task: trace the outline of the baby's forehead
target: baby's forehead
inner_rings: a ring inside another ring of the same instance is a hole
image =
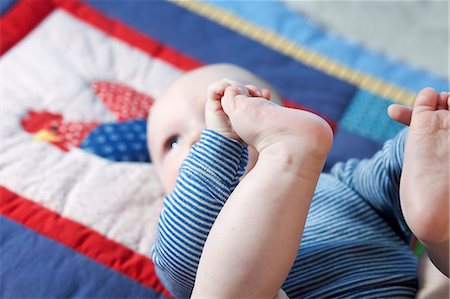
[[[152,106],[149,112],[148,119],[149,124],[153,127],[161,127],[169,120],[174,118],[173,116],[177,114],[178,110],[174,105],[172,101],[167,100],[163,99],[157,99]]]
[[[182,119],[189,118],[189,114],[185,115],[187,111],[191,112],[191,108],[197,105],[196,95],[192,95],[190,91],[182,88],[178,89],[178,88],[170,92],[166,93],[160,97],[156,99],[149,113],[148,120],[149,124],[154,128],[162,129],[166,126],[171,125],[176,122],[180,122]]]
[[[183,74],[169,85],[165,93],[170,92],[176,92],[180,91],[184,92],[193,93],[200,89],[206,91],[209,84],[224,79],[231,79],[245,84],[249,83],[250,84],[261,85],[260,78],[248,71],[236,66],[223,64],[218,64],[214,65],[210,65],[198,68]]]

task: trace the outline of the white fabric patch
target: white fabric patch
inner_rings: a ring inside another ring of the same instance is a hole
[[[114,122],[116,118],[97,97],[89,85],[93,80],[102,80],[122,83],[155,98],[162,92],[168,83],[180,75],[180,70],[92,27],[61,10],[55,10],[31,33],[2,57],[1,125],[2,155],[0,166],[2,174],[2,185],[13,191],[25,196],[66,217],[88,226],[102,234],[138,252],[148,255],[156,232],[157,217],[162,206],[162,191],[151,165],[143,163],[117,163],[95,156],[77,148],[64,152],[51,144],[33,141],[33,135],[23,130],[20,121],[30,109],[62,114],[65,122]]]

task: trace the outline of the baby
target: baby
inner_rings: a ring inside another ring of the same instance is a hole
[[[330,174],[320,174],[332,142],[332,133],[327,123],[313,113],[281,107],[269,101],[272,96],[267,83],[246,70],[230,65],[212,65],[189,72],[174,82],[157,101],[151,111],[148,128],[150,149],[155,168],[167,194],[159,221],[159,230],[152,253],[157,273],[165,285],[177,298],[193,296],[210,297],[275,297],[281,288],[291,297],[414,297],[417,291],[416,258],[407,246],[413,234],[423,243],[433,263],[448,276],[449,140],[450,115],[448,93],[436,94],[432,89],[424,89],[419,93],[413,110],[394,104],[390,109],[391,118],[411,126],[409,131],[403,131],[370,160],[353,160],[335,165]]]

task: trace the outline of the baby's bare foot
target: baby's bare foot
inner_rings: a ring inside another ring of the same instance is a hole
[[[410,127],[406,143],[403,169],[400,188],[400,194],[402,209],[406,221],[414,234],[425,243],[438,244],[448,241],[449,233],[449,170],[450,166],[449,153],[450,125],[450,113],[449,108],[450,104],[449,93],[437,94],[432,88],[425,88],[418,94],[412,113]]]
[[[292,166],[295,170],[299,166],[305,172],[311,172],[315,175],[321,172],[327,154],[331,146],[333,138],[331,128],[322,118],[312,113],[300,110],[283,107],[273,103],[261,97],[248,97],[242,94],[238,88],[231,86],[226,89],[222,102],[223,111],[227,114],[234,129],[242,140],[255,148],[260,154],[260,158],[266,158],[275,159],[284,165]]]

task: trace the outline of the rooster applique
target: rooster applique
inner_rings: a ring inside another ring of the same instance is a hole
[[[63,151],[69,151],[73,148],[77,147],[104,158],[116,161],[141,162],[150,162],[150,156],[147,148],[146,125],[148,112],[153,102],[151,97],[123,84],[101,81],[94,81],[91,86],[96,94],[102,102],[117,118],[116,122],[103,123],[97,122],[81,122],[65,121],[61,114],[44,111],[37,111],[29,110],[27,115],[20,120],[25,131],[34,134],[33,140],[48,142]]]

